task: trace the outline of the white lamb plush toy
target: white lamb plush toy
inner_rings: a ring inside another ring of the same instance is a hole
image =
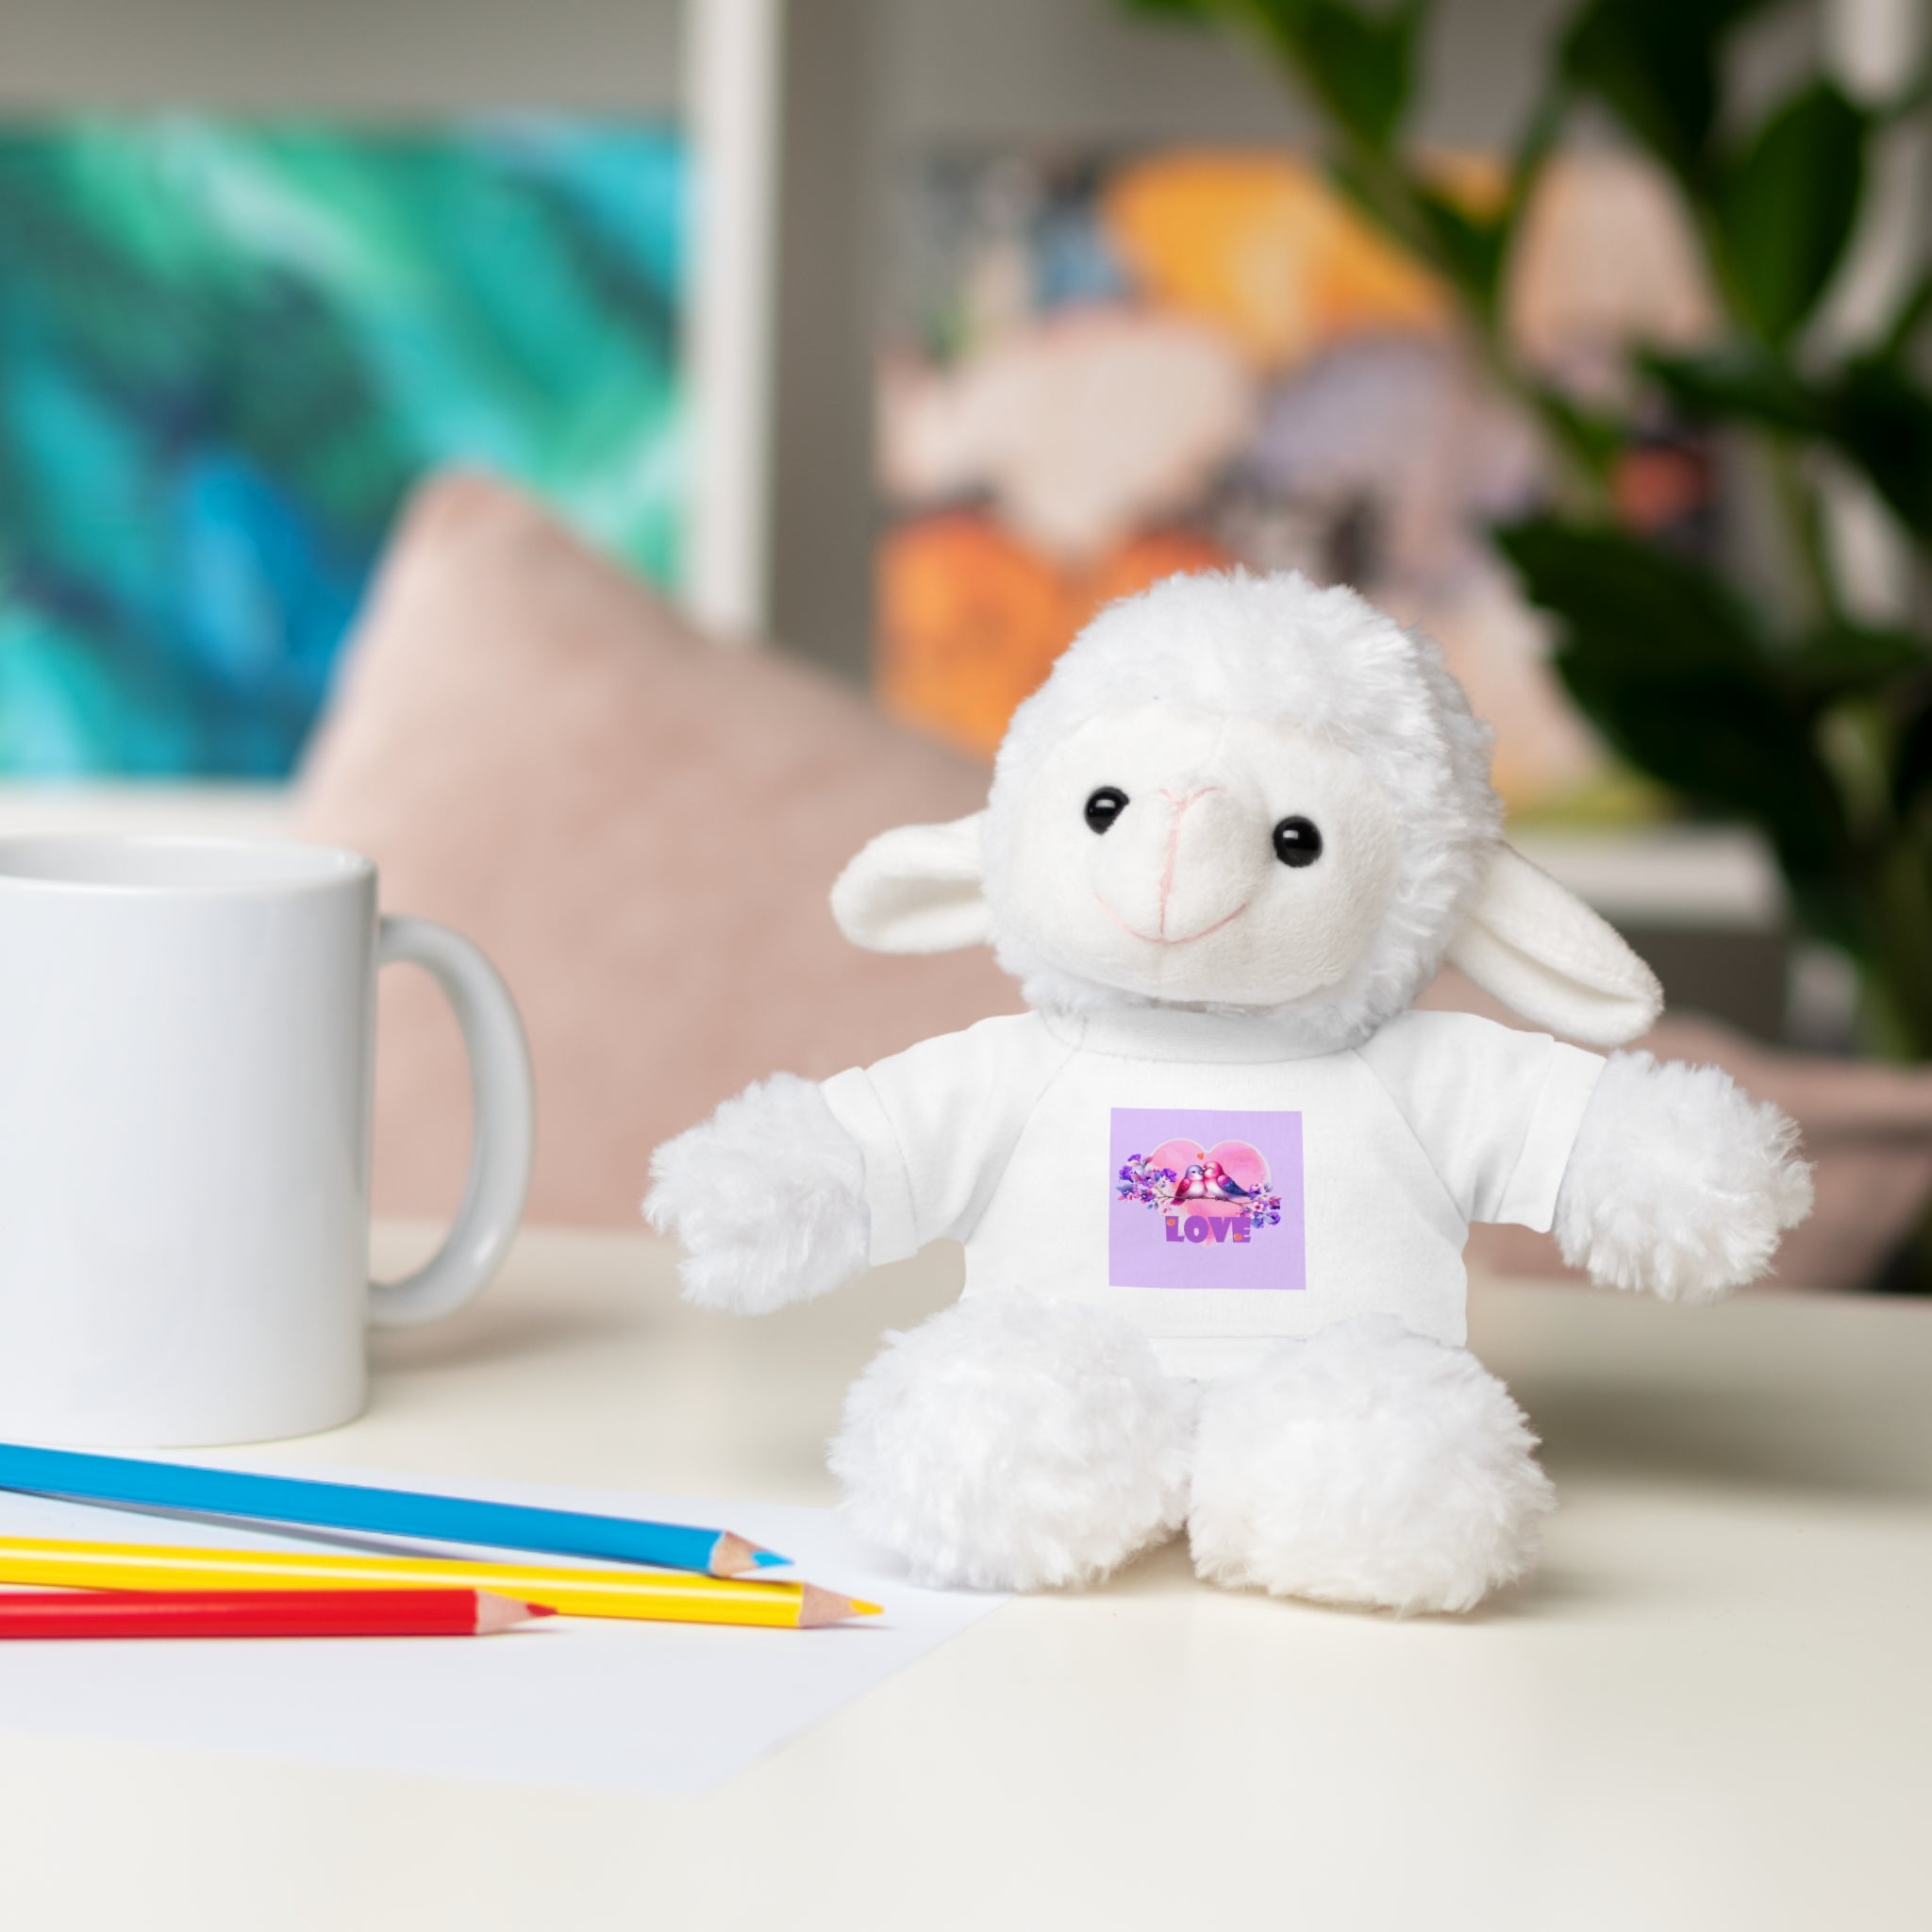
[[[1445,958],[1532,1022],[1602,1047],[1638,1036],[1660,1009],[1654,975],[1604,922],[1501,841],[1489,738],[1432,647],[1345,590],[1241,574],[1176,577],[1099,614],[1011,722],[982,815],[874,839],[833,888],[834,913],[854,941],[885,952],[932,952],[991,941],[1031,1007],[818,1084],[777,1074],[657,1152],[646,1216],[683,1243],[686,1293],[700,1306],[754,1313],[819,1294],[941,1236],[965,1244],[963,1300],[887,1346],[854,1387],[831,1457],[855,1526],[926,1580],[1024,1590],[1089,1583],[1185,1526],[1200,1575],[1291,1596],[1408,1610],[1462,1611],[1531,1568],[1553,1493],[1518,1406],[1466,1349],[1464,1241],[1473,1220],[1555,1228],[1563,1254],[1599,1282],[1698,1302],[1758,1276],[1811,1201],[1792,1124],[1714,1070],[1593,1052],[1474,1017],[1409,1009]]]

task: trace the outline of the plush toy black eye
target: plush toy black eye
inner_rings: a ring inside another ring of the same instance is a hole
[[[1318,859],[1323,850],[1323,838],[1317,826],[1306,817],[1291,816],[1280,822],[1274,829],[1273,840],[1275,856],[1285,865],[1297,869],[1308,866]]]
[[[1095,834],[1106,834],[1130,801],[1118,788],[1108,786],[1099,789],[1091,795],[1084,808],[1085,822]]]

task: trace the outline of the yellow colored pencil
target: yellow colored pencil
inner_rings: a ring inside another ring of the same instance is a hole
[[[401,1587],[458,1587],[491,1591],[574,1616],[781,1627],[810,1627],[878,1613],[879,1607],[800,1582],[767,1582],[672,1572],[553,1567],[494,1562],[0,1538],[0,1583],[109,1590],[314,1589],[395,1589]]]

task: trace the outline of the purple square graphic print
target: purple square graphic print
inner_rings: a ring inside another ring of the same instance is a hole
[[[1307,1286],[1302,1119],[1300,1112],[1141,1108],[1113,1108],[1110,1136],[1109,1284],[1119,1288],[1302,1290]]]

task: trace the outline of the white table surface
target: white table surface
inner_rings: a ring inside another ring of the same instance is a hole
[[[1092,1594],[1021,1599],[726,1787],[698,1800],[605,1798],[410,1779],[0,1734],[0,1923],[8,1927],[267,1928],[889,1927],[1392,1926],[1778,1932],[1932,1925],[1925,1842],[1932,1808],[1932,1306],[1765,1293],[1696,1314],[1567,1288],[1479,1289],[1474,1342],[1530,1409],[1564,1498],[1539,1581],[1474,1618],[1400,1622],[1231,1595],[1196,1583],[1174,1546]],[[309,1462],[812,1502],[830,1498],[819,1454],[843,1388],[888,1324],[912,1320],[950,1295],[958,1259],[940,1249],[823,1303],[755,1323],[695,1314],[675,1303],[668,1252],[648,1238],[531,1233],[486,1301],[439,1328],[381,1338],[374,1407],[356,1425],[275,1452]]]

